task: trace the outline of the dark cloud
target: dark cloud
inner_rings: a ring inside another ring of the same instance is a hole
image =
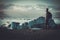
[[[60,10],[60,6],[52,5],[53,6],[48,6],[49,8],[53,8],[54,10],[58,10],[59,11]]]
[[[41,1],[49,3],[58,4],[60,3],[60,0],[4,0],[2,1],[8,2],[19,1],[38,1],[36,2]]]
[[[2,1],[4,0],[0,0],[0,19],[4,19],[6,16],[6,15],[3,10],[5,8],[4,4],[6,4]]]
[[[60,12],[56,12],[55,17],[60,18]]]

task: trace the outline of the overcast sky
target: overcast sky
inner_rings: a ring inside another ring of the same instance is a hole
[[[21,18],[29,19],[28,18],[32,19],[35,18],[42,16],[45,17],[46,15],[45,16],[46,12],[45,11],[48,6],[50,12],[52,13],[53,17],[57,23],[60,19],[60,0],[2,0],[4,1],[0,2],[0,6],[4,6],[2,8],[4,12],[5,13],[2,12],[4,14],[1,14],[6,16],[7,19],[7,17],[11,19],[13,18],[17,19],[18,18],[22,19]],[[0,12],[2,11],[0,7]],[[1,5],[2,4],[4,5]]]

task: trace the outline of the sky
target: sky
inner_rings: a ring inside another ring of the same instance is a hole
[[[19,19],[34,19],[42,16],[45,17],[46,17],[46,8],[49,8],[49,11],[52,13],[54,21],[57,23],[60,23],[59,21],[60,19],[60,7],[59,3],[60,5],[60,0],[1,0],[0,3],[0,15],[1,13],[0,18],[12,20],[11,19],[15,20],[16,18],[16,20]],[[2,15],[2,16],[1,17],[1,15]]]

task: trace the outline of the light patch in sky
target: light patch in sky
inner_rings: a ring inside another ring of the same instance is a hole
[[[27,5],[21,6],[23,5],[16,6],[18,5],[14,5],[12,6],[11,6],[4,10],[6,14],[12,17],[16,17],[16,15],[19,19],[19,17],[23,18],[21,16],[25,17],[26,15],[29,19],[29,17],[33,18],[31,17],[35,18],[36,17],[44,16],[43,17],[47,16],[45,15],[46,13],[45,14],[46,7],[45,6],[43,7],[44,6],[35,5],[31,6],[33,5]],[[33,17],[33,14],[35,16]]]

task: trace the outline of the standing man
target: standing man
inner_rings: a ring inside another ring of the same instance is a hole
[[[49,27],[49,20],[52,19],[52,15],[48,10],[50,9],[46,8],[46,29],[50,28]]]

